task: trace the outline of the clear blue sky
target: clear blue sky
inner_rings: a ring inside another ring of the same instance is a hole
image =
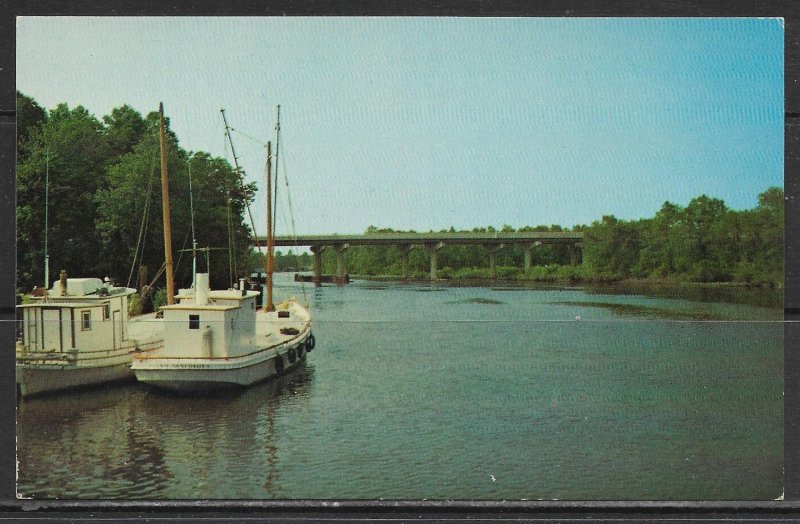
[[[99,118],[126,102],[145,115],[162,101],[183,147],[226,157],[220,108],[225,107],[231,126],[263,141],[274,138],[275,105],[281,104],[283,150],[298,233],[359,233],[371,225],[421,231],[493,225],[584,224],[611,213],[624,220],[652,216],[666,200],[682,205],[702,193],[722,199],[735,210],[755,207],[758,193],[770,186],[783,186],[783,23],[775,19],[322,18],[137,18],[23,17],[17,21],[17,88],[49,110],[61,102],[84,106]],[[263,185],[264,153],[260,144],[234,133],[235,145],[249,178]],[[259,231],[265,214],[261,195],[255,213]],[[286,204],[278,229],[288,234]]]

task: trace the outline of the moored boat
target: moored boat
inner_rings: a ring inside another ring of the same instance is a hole
[[[244,279],[239,279],[239,289],[209,290],[210,272],[197,273],[196,260],[198,250],[208,252],[209,248],[198,249],[192,226],[193,286],[173,296],[170,282],[171,253],[165,252],[167,272],[167,305],[159,308],[163,315],[164,333],[163,347],[150,353],[137,356],[131,367],[138,381],[161,388],[186,393],[248,386],[281,374],[300,365],[315,345],[309,311],[293,299],[274,306],[272,298],[272,278],[274,262],[272,241],[274,237],[271,183],[271,145],[267,144],[266,182],[267,196],[267,234],[266,279],[264,307],[259,309],[256,302],[261,293],[246,288]],[[161,107],[162,149],[162,195],[165,247],[170,245],[169,222],[169,196],[167,175],[163,158],[163,107]],[[232,141],[231,148],[237,172],[243,185]],[[222,113],[229,141],[230,135],[223,110]],[[188,185],[191,189],[191,171]],[[275,130],[280,129],[279,119]],[[277,167],[277,146],[275,162]],[[252,228],[255,237],[255,224]]]
[[[157,349],[163,343],[162,324],[149,315],[129,320],[128,301],[135,289],[109,285],[96,278],[68,278],[63,271],[60,278],[54,283],[52,289],[41,297],[31,297],[30,302],[17,306],[21,313],[21,326],[16,346],[16,382],[18,396],[24,397],[134,378],[130,367],[134,354]]]
[[[276,306],[274,311],[256,310],[256,299],[261,293],[245,289],[242,282],[239,289],[209,291],[208,286],[208,274],[198,272],[195,290],[183,290],[175,297],[179,303],[162,307],[165,328],[163,348],[136,356],[132,365],[137,380],[160,388],[186,393],[248,386],[281,374],[301,364],[314,346],[310,313],[293,299]]]

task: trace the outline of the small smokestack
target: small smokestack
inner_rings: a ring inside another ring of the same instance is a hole
[[[61,270],[59,279],[60,287],[60,296],[66,296],[67,294],[67,274],[65,270]]]
[[[195,295],[194,299],[195,305],[207,305],[209,302],[209,273],[196,273],[195,291]]]
[[[240,278],[239,281],[239,288],[241,291],[241,295],[244,296],[246,295],[245,279],[244,278]]]

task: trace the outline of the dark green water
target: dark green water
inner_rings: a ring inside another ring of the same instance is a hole
[[[303,368],[276,381],[261,384],[236,395],[200,399],[168,396],[135,384],[20,402],[18,425],[19,494],[36,498],[415,499],[773,499],[782,493],[783,433],[783,330],[778,309],[720,302],[554,289],[451,288],[358,282],[344,287],[306,288],[318,344]],[[285,280],[276,296],[302,295],[300,288]]]

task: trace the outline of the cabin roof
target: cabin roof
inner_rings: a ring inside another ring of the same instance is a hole
[[[17,305],[17,308],[46,308],[50,309],[63,308],[81,308],[83,309],[95,307],[102,307],[109,301],[61,302],[63,301],[40,302]]]
[[[223,311],[237,309],[241,306],[235,305],[217,305],[213,304],[203,305],[197,305],[190,303],[183,304],[176,304],[160,307],[159,310],[184,310],[207,311]]]
[[[213,290],[208,293],[209,299],[240,300],[243,300],[261,295],[258,291],[247,290],[244,296],[241,294],[241,290]],[[181,293],[175,295],[175,298],[182,299],[190,299],[194,297],[193,290],[188,289],[186,290],[181,290]]]

